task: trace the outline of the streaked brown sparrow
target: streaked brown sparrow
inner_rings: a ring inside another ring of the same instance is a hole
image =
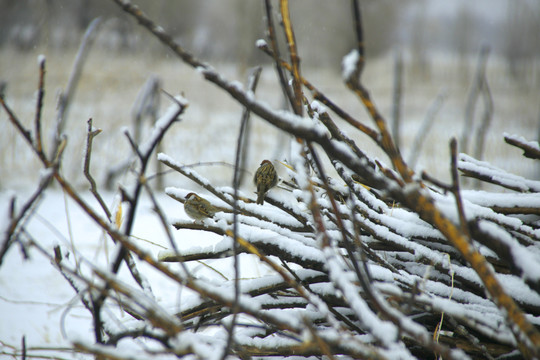
[[[278,181],[278,176],[274,167],[272,163],[268,160],[263,160],[261,163],[254,176],[254,182],[257,188],[257,193],[258,195],[257,200],[257,204],[263,204],[266,193],[273,187],[277,185]]]
[[[208,201],[205,199],[192,192],[192,193],[187,194],[186,199],[184,206],[185,213],[191,218],[197,221],[202,220],[206,218],[212,218],[215,214],[217,212],[221,211],[221,209],[214,206]]]

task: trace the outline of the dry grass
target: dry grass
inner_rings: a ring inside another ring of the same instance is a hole
[[[86,186],[81,171],[87,119],[92,117],[95,125],[104,131],[95,139],[92,171],[98,181],[103,179],[108,168],[124,160],[130,149],[121,129],[131,125],[131,110],[138,92],[149,76],[153,74],[162,78],[164,89],[173,94],[181,92],[190,100],[190,106],[181,123],[176,125],[165,140],[164,151],[179,160],[188,163],[211,161],[224,161],[232,163],[241,109],[234,101],[211,85],[204,82],[201,75],[171,57],[157,58],[151,56],[98,50],[93,50],[88,59],[73,103],[70,110],[67,131],[69,136],[63,171],[79,185]],[[444,86],[448,91],[447,99],[431,131],[427,136],[419,162],[420,167],[443,179],[448,179],[448,142],[451,136],[460,136],[469,83],[474,69],[474,58],[466,68],[455,60],[432,60],[427,74],[420,75],[410,65],[406,65],[402,135],[403,153],[407,158],[408,150],[431,102]],[[536,177],[538,172],[533,161],[522,158],[520,152],[505,144],[502,139],[503,132],[520,134],[531,140],[536,140],[538,132],[540,81],[535,71],[539,68],[537,63],[531,65],[531,76],[519,83],[508,76],[504,63],[491,58],[488,63],[488,78],[494,98],[495,113],[486,141],[486,160],[511,172],[530,177]],[[46,50],[23,53],[5,47],[0,49],[0,78],[8,83],[7,102],[27,126],[31,128],[34,116],[38,70],[36,58],[40,52],[47,56],[46,92],[44,111],[44,135],[48,137],[55,121],[57,93],[66,85],[75,54],[75,50],[65,52]],[[0,124],[4,124],[0,136],[0,187],[5,188],[23,188],[35,185],[38,163],[8,121],[4,112],[0,112]],[[371,124],[365,111],[343,84],[337,63],[335,69],[304,69],[302,74],[357,118]],[[374,100],[389,120],[391,106],[392,59],[388,57],[368,62],[364,80],[372,92]],[[254,123],[248,167],[254,169],[262,158],[285,158],[286,154],[277,131],[257,119]],[[281,98],[272,67],[267,67],[263,72],[257,96],[274,107],[281,107]],[[204,173],[219,184],[230,184],[232,174],[228,168],[212,166]],[[371,155],[387,160],[368,138],[359,134],[356,138],[361,148]],[[234,65],[216,64],[216,68],[230,78],[244,81],[245,77]],[[169,100],[162,99],[162,109]],[[169,182],[180,181],[169,177]]]

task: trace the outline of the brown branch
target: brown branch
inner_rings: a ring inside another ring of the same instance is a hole
[[[365,58],[365,54],[364,49],[365,49],[362,23],[361,10],[358,0],[351,0],[352,7],[352,11],[354,23],[354,27],[356,38],[357,43],[356,44],[356,48],[359,54],[359,58],[357,70],[357,75],[359,79],[364,68]]]
[[[372,100],[368,91],[361,83],[360,77],[364,66],[364,43],[360,7],[357,0],[353,0],[353,15],[357,38],[357,45],[358,57],[355,63],[355,70],[347,74],[346,83],[347,87],[355,93],[361,100],[379,130],[381,138],[381,147],[389,157],[394,167],[399,173],[406,183],[412,182],[412,170],[408,168],[393,141],[384,118],[380,113]]]
[[[301,116],[303,112],[303,108],[302,103],[303,95],[301,87],[300,64],[300,59],[297,50],[296,42],[290,17],[289,6],[288,0],[280,0],[280,9],[286,40],[287,38],[287,43],[291,60],[292,67],[293,83],[292,81],[294,96],[293,107],[294,113]]]
[[[528,142],[524,139],[506,134],[504,136],[504,141],[509,144],[519,148],[524,151],[523,155],[528,158],[535,159],[540,159],[540,147],[538,146],[538,142]]]

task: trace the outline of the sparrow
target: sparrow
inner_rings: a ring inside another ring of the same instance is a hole
[[[185,213],[191,218],[197,221],[202,220],[206,218],[212,218],[216,212],[222,211],[220,209],[212,205],[210,202],[203,198],[192,192],[186,195],[186,200],[184,206]]]
[[[263,204],[266,193],[273,187],[277,185],[278,181],[278,176],[274,167],[272,163],[268,160],[263,160],[261,163],[254,176],[254,182],[257,188],[256,192],[258,195],[257,200],[257,204]]]

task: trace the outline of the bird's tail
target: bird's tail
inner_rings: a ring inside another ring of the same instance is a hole
[[[257,200],[257,204],[261,205],[265,203],[264,202],[265,193],[261,191],[262,192],[258,192]]]

